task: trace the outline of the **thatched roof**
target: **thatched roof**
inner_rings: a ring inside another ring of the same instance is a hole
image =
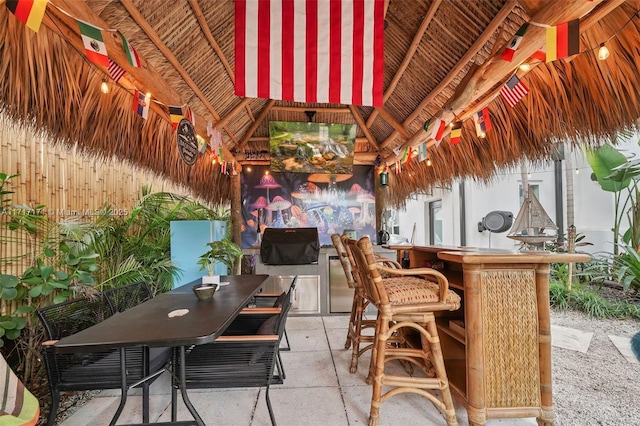
[[[268,121],[308,121],[305,111],[316,110],[315,122],[355,123],[359,125],[356,162],[370,165],[378,155],[391,166],[397,158],[394,149],[428,142],[430,163],[414,161],[404,165],[402,174],[391,174],[387,203],[401,206],[408,195],[439,185],[448,185],[461,176],[487,182],[502,169],[517,166],[523,158],[535,163],[550,158],[558,140],[596,144],[620,130],[635,128],[640,112],[640,65],[638,1],[538,0],[393,0],[386,4],[384,104],[381,108],[329,104],[304,104],[234,96],[234,2],[230,0],[191,0],[178,2],[158,0],[52,0],[38,34],[26,28],[2,6],[0,10],[0,108],[13,119],[43,129],[58,143],[71,144],[98,157],[117,157],[192,187],[194,193],[215,203],[231,198],[230,177],[219,174],[219,167],[201,157],[192,167],[181,162],[165,105],[189,104],[197,116],[198,132],[204,136],[206,123],[210,121],[222,132],[226,158],[255,163],[244,154],[268,149]],[[119,86],[112,83],[108,97],[100,93],[100,82],[108,77],[106,70],[87,62],[73,16],[101,27],[119,30],[140,53],[142,68],[131,68],[118,48],[116,33],[108,33],[106,41],[110,56],[127,71]],[[581,29],[580,54],[546,64],[529,58],[544,44],[544,27],[531,25],[512,62],[499,60],[502,50],[524,21],[552,25],[579,18]],[[464,120],[462,143],[451,146],[447,135],[437,147],[422,128],[426,120],[439,117],[448,122],[457,117]],[[499,95],[499,90],[515,71],[531,92],[512,109]],[[131,111],[131,87],[151,92],[156,100],[146,122]],[[485,105],[491,111],[493,130],[483,139],[476,137],[472,115]],[[607,61],[597,61],[597,48],[604,42],[612,54]],[[529,72],[517,70],[519,64],[526,61],[533,65]]]

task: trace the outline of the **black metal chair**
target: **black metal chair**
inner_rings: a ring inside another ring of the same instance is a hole
[[[174,351],[173,365],[175,371],[185,368],[185,382],[183,386],[188,389],[246,387],[265,387],[265,398],[272,425],[277,425],[269,397],[269,385],[283,383],[283,376],[274,372],[278,355],[278,350],[291,304],[290,297],[284,297],[281,307],[259,308],[248,308],[230,325],[226,332],[212,343],[192,346],[186,353],[184,365],[181,365],[177,350]],[[176,421],[178,379],[174,374],[174,385],[172,391],[172,421]]]
[[[288,290],[279,294],[263,293],[256,294],[253,301],[250,305],[251,308],[281,307],[286,297],[290,303],[293,303],[293,297],[297,280],[297,276],[295,276]],[[286,342],[286,346],[280,346],[278,350],[277,359],[277,368],[280,375],[281,375],[284,380],[286,377],[280,351],[290,351],[291,349],[286,329],[286,323],[283,327],[283,336]],[[243,334],[242,325],[242,319],[240,316],[231,327],[227,329],[226,333]],[[236,326],[240,330],[235,330]]]
[[[111,309],[112,313],[122,312],[130,308],[138,305],[154,297],[153,294],[147,283],[143,282],[136,282],[129,284],[116,287],[103,291],[102,293],[106,299]]]
[[[38,309],[37,314],[45,329],[47,341],[43,343],[43,354],[51,395],[51,406],[47,425],[54,426],[61,392],[110,389],[122,389],[120,362],[120,357],[118,349],[97,352],[77,353],[58,353],[53,346],[57,340],[88,328],[106,319],[115,313],[112,307],[115,291],[105,295],[101,293],[93,297],[83,297]],[[171,348],[150,348],[136,347],[126,349],[127,375],[127,387],[137,384],[145,378],[164,369],[171,357]],[[141,383],[143,391],[143,422],[148,422],[149,412],[149,385],[157,376]],[[126,290],[135,292],[139,291],[133,285]],[[122,310],[124,305],[120,304]]]

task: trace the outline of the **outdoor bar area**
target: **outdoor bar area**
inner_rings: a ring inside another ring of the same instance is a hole
[[[0,149],[0,425],[54,426],[144,424],[251,426],[463,425],[561,426],[579,424],[639,425],[634,401],[640,369],[640,217],[637,160],[625,151],[640,131],[640,2],[631,0],[187,0],[0,0]]]

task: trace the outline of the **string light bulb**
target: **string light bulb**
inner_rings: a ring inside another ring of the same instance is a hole
[[[520,70],[527,72],[531,69],[531,67],[529,63],[523,63],[519,66]]]
[[[109,92],[109,88],[107,83],[106,80],[103,80],[101,84],[100,89],[103,94],[107,94]]]
[[[576,168],[575,171],[576,174],[579,174],[580,173],[579,168]]]
[[[432,166],[432,162],[431,159],[427,159],[427,163],[426,163],[428,167]]]
[[[602,43],[598,51],[598,60],[606,60],[610,55],[609,49],[606,47],[604,43]]]
[[[483,139],[486,138],[486,133],[482,132],[479,134],[479,138]]]

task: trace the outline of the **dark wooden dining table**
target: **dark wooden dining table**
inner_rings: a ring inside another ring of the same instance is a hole
[[[116,348],[120,349],[120,358],[123,381],[121,402],[110,424],[115,424],[124,407],[128,389],[126,385],[126,363],[125,348],[138,346],[149,347],[174,347],[181,360],[180,365],[184,366],[185,350],[188,346],[210,343],[220,336],[263,285],[269,275],[232,275],[221,277],[221,281],[230,283],[219,288],[212,299],[203,301],[199,300],[192,291],[192,285],[200,284],[200,280],[193,281],[166,293],[157,296],[135,307],[114,315],[95,325],[58,341],[54,346],[56,351],[67,353],[90,352]],[[180,371],[174,373],[178,375],[183,401],[194,418],[193,422],[176,422],[176,413],[172,411],[172,424],[192,424],[205,425],[188,398],[183,367]]]

